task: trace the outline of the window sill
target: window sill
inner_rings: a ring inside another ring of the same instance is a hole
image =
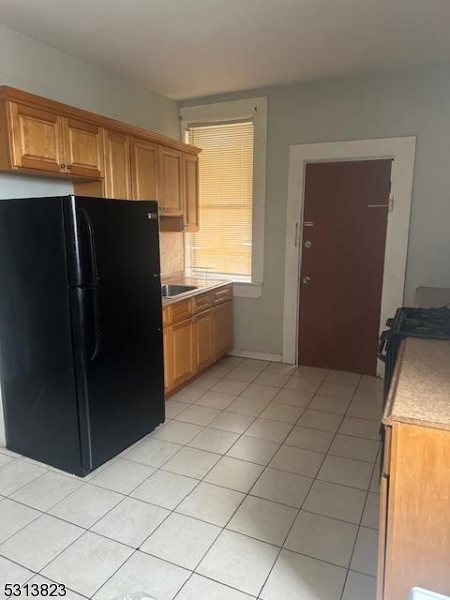
[[[225,281],[231,281],[233,284],[233,296],[237,297],[252,298],[260,298],[262,294],[262,283],[255,283],[248,281],[237,280],[226,274],[212,273],[208,273],[206,274],[200,271],[192,273],[188,268],[185,272],[185,276],[194,279],[202,279],[206,282],[214,283],[214,280]]]
[[[234,282],[233,289],[233,296],[237,297],[252,298],[260,298],[262,294],[262,284],[256,283]]]

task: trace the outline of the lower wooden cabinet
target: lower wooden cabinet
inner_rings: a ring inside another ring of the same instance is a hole
[[[168,393],[169,390],[173,388],[172,366],[171,361],[171,331],[169,327],[164,327],[163,332],[164,363],[164,375],[165,393]]]
[[[233,345],[232,294],[232,286],[228,285],[196,295],[190,299],[184,299],[164,307],[163,321],[164,325],[164,352],[165,386],[166,395],[178,390],[231,350]]]
[[[194,335],[195,327],[193,321],[189,320],[171,326],[171,354],[172,376],[172,384],[174,388],[178,387],[185,382],[193,377],[195,370]]]
[[[213,362],[214,354],[212,328],[212,323],[213,319],[211,310],[208,310],[194,317],[194,341],[195,363],[195,368],[196,372],[204,370],[207,367]]]
[[[217,360],[226,354],[232,348],[233,342],[233,332],[231,325],[233,320],[232,309],[232,302],[228,301],[213,308],[212,313],[213,339],[214,355],[214,359]]]
[[[407,599],[413,585],[450,596],[450,431],[426,426],[395,422],[386,429],[386,439],[384,464],[382,472],[380,495],[380,519],[377,600],[392,600]]]

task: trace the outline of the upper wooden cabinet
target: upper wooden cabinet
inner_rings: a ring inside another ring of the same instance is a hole
[[[3,115],[3,128],[9,136],[9,144],[5,144],[1,164],[2,170],[14,170],[37,171],[69,178],[98,179],[103,177],[103,129],[99,126],[61,115],[50,110],[10,101],[5,101]]]
[[[159,201],[161,212],[161,229],[176,231],[198,231],[198,155],[200,149],[165,136],[12,88],[0,85],[0,171],[17,172],[73,180],[75,194],[129,199],[134,200],[155,199]]]
[[[76,176],[94,178],[98,179],[103,177],[104,169],[103,130],[100,126],[94,124],[88,123],[72,118],[63,118],[64,163],[66,171],[70,172],[71,176]]]
[[[10,165],[12,169],[28,169],[60,174],[64,172],[63,118],[55,113],[32,107],[12,102],[7,102],[4,128],[10,131],[9,156],[7,154],[8,144],[0,144],[4,147],[6,167]]]
[[[106,168],[104,186],[106,197],[121,199],[132,199],[131,173],[130,162],[130,148],[129,137],[119,132],[113,131],[105,131],[105,162]]]
[[[162,216],[161,226],[163,230],[194,232],[199,230],[198,155],[179,151],[159,146],[159,179],[158,198],[160,202],[161,218]]]
[[[159,177],[158,166],[158,156],[159,146],[149,141],[135,138],[131,138],[131,159],[133,190],[133,199],[138,200],[149,200],[158,198],[158,181]]]
[[[198,155],[183,154],[183,183],[184,187],[183,202],[183,208],[184,230],[190,232],[194,232],[199,230],[199,201],[198,178]]]
[[[160,183],[159,196],[161,214],[164,216],[164,213],[171,214],[178,216],[182,215],[183,191],[183,157],[182,152],[175,149],[159,146]]]

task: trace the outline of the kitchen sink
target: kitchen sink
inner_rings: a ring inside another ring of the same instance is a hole
[[[198,286],[187,285],[175,284],[165,284],[161,286],[161,292],[163,297],[171,297],[186,293],[194,290],[198,289]]]

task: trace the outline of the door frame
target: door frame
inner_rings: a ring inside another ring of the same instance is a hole
[[[363,160],[392,159],[390,202],[393,202],[393,209],[388,213],[380,320],[380,333],[384,327],[386,319],[394,315],[395,311],[403,302],[412,194],[416,141],[416,136],[405,137],[291,145],[289,155],[288,197],[286,224],[285,276],[283,322],[283,363],[298,364],[298,326],[300,291],[299,281],[302,256],[302,238],[306,164],[316,162],[358,161]],[[382,375],[384,368],[378,360],[377,374]]]

